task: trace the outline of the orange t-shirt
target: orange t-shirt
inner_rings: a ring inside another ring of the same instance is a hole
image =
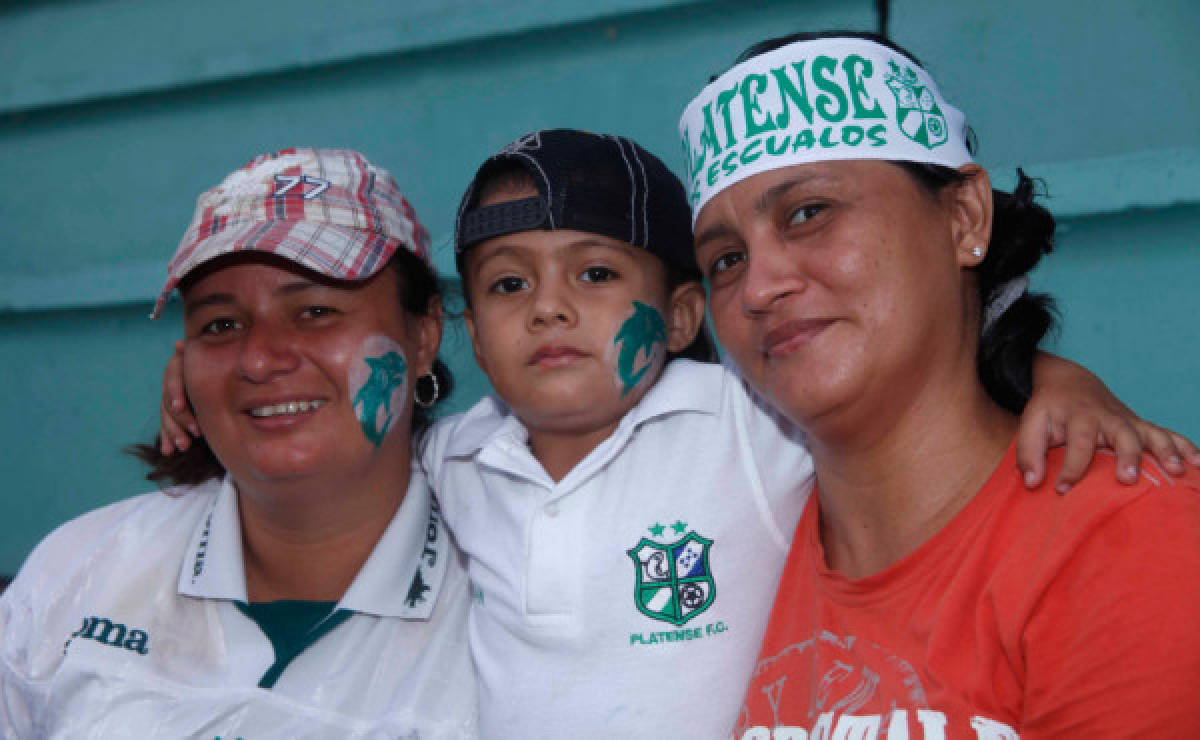
[[[760,655],[735,732],[736,738],[868,738],[1155,737],[1200,737],[1200,475],[1194,470],[1174,479],[1147,458],[1138,484],[1124,487],[1114,479],[1114,455],[1100,452],[1084,479],[1063,497],[1046,485],[1031,492],[1022,486],[1012,446],[985,486],[945,528],[910,555],[880,573],[855,582],[827,569],[819,538],[817,496],[812,497],[799,524]],[[1053,451],[1046,480],[1053,480],[1063,453]]]

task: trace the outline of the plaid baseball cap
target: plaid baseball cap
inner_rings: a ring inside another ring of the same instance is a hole
[[[570,229],[603,235],[643,248],[665,261],[693,270],[698,270],[693,250],[689,204],[683,185],[661,160],[628,138],[567,129],[551,129],[528,133],[482,163],[461,201],[456,223],[456,260],[461,275],[463,254],[481,241],[506,234],[535,229]],[[538,196],[478,207],[480,187],[496,172],[515,166],[525,169],[536,184]]]
[[[428,262],[430,237],[391,175],[355,151],[306,148],[292,148],[256,157],[198,198],[193,219],[168,267],[168,276],[150,317],[157,318],[170,294],[190,271],[215,258],[238,251],[260,251],[278,255],[325,276],[346,280],[364,280],[379,272],[401,245]]]

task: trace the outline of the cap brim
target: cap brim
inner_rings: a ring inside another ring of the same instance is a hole
[[[404,240],[371,231],[304,221],[260,221],[227,229],[217,234],[180,247],[168,268],[168,276],[150,316],[157,319],[171,293],[190,272],[213,259],[239,252],[259,252],[273,254],[327,277],[343,280],[362,280],[373,276],[386,264],[398,248],[409,248]]]

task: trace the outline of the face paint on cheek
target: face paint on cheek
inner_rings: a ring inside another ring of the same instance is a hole
[[[617,376],[623,397],[639,383],[651,368],[662,353],[666,343],[666,325],[658,309],[638,301],[633,301],[633,314],[622,324],[613,342],[614,347],[619,347],[617,362]]]
[[[402,414],[407,388],[407,364],[402,348],[392,339],[383,335],[372,335],[364,340],[357,353],[358,359],[352,363],[348,375],[348,389],[351,396],[354,413],[366,438],[377,447],[382,443],[386,435],[393,427],[393,422]]]

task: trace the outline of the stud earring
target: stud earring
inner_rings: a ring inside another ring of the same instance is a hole
[[[982,258],[985,252],[983,247],[977,245],[971,249],[972,255],[977,258]]]

